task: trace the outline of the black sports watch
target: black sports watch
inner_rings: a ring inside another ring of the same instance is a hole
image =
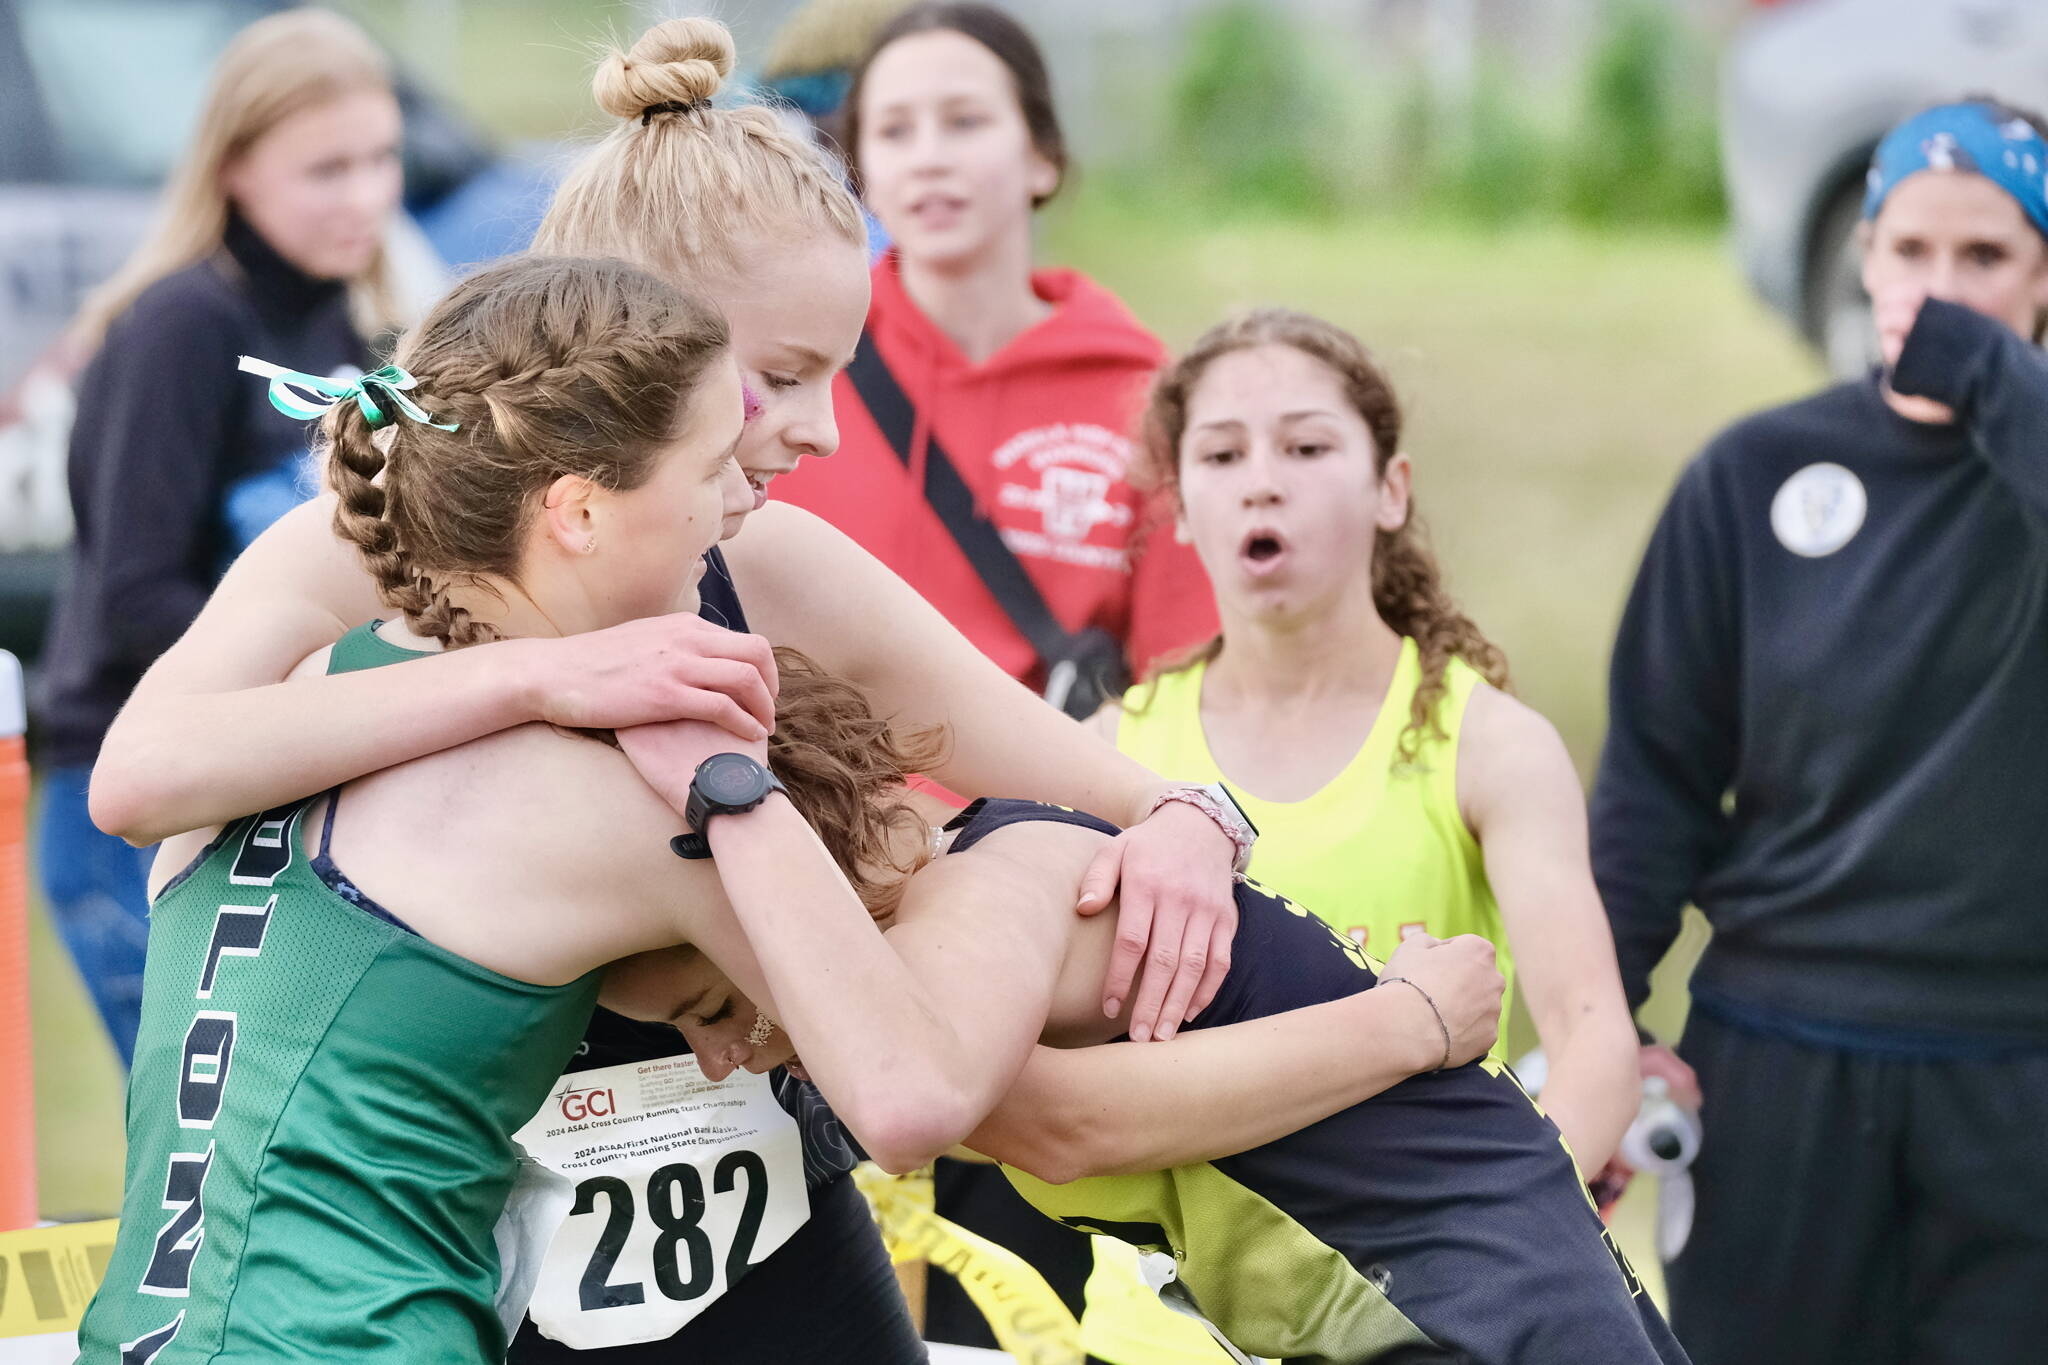
[[[703,833],[710,819],[717,815],[750,811],[763,803],[771,793],[788,791],[769,769],[747,755],[729,752],[712,755],[699,764],[691,781],[683,815],[691,832],[671,838],[671,850],[679,857],[695,860],[712,858],[712,851]]]

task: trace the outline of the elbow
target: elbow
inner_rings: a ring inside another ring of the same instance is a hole
[[[834,1107],[872,1161],[888,1173],[902,1175],[922,1168],[966,1139],[977,1119],[958,1093],[905,1089],[842,1109]]]
[[[1112,1140],[1099,1125],[1071,1113],[1054,1110],[1033,1115],[1030,1125],[1012,1133],[1012,1150],[1002,1154],[1003,1161],[1050,1185],[1064,1185],[1089,1177],[1112,1175],[1151,1168],[1129,1146]]]
[[[1554,1076],[1560,1069],[1585,1076],[1588,1081],[1612,1090],[1618,1104],[1625,1104],[1632,1113],[1640,1084],[1639,1056],[1640,1046],[1628,1013],[1617,1004],[1614,1009],[1587,1012],[1574,1027],[1557,1027],[1558,1044],[1551,1049]]]
[[[1090,1168],[1090,1163],[1078,1158],[1072,1150],[1063,1147],[1031,1151],[1025,1161],[1005,1163],[1015,1166],[1045,1184],[1057,1186],[1065,1185],[1092,1175],[1106,1173]]]
[[[145,766],[112,763],[104,754],[93,770],[88,791],[88,814],[96,827],[137,847],[144,847],[176,831],[161,828],[151,817],[163,805],[160,785],[148,778]]]

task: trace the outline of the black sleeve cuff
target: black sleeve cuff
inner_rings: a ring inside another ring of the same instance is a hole
[[[1961,305],[1930,298],[1923,305],[1889,378],[1892,389],[1901,395],[1927,398],[1960,411],[1966,404],[1973,375],[1973,358],[2000,344],[2008,332],[2002,323]]]

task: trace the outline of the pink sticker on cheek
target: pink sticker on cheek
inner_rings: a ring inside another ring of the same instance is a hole
[[[743,382],[743,422],[750,423],[759,417],[763,410],[762,400],[753,388]]]

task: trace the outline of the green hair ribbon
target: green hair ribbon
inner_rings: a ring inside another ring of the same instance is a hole
[[[353,399],[372,430],[391,425],[400,414],[416,422],[446,431],[459,430],[459,423],[439,423],[405,395],[418,384],[417,379],[403,368],[391,364],[347,382],[296,371],[246,355],[238,358],[238,370],[269,378],[268,399],[277,410],[298,420],[318,419],[336,404]]]

